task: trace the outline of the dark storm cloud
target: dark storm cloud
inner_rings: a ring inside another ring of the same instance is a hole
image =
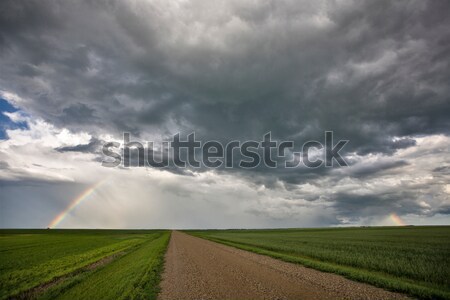
[[[388,153],[414,144],[408,139],[393,142],[392,137],[448,132],[450,105],[447,81],[450,77],[448,61],[450,42],[446,34],[450,28],[445,12],[450,8],[447,1],[401,1],[393,4],[389,1],[360,2],[344,4],[269,2],[254,7],[243,3],[216,3],[192,2],[176,7],[155,2],[136,2],[131,5],[116,1],[85,2],[5,1],[1,12],[2,68],[2,85],[24,97],[32,99],[27,108],[56,124],[99,131],[98,127],[116,131],[131,130],[137,134],[156,128],[166,133],[172,120],[175,127],[196,130],[206,138],[255,137],[271,129],[278,138],[294,138],[301,141],[320,136],[324,130],[331,129],[351,141],[347,150],[363,153]],[[207,16],[202,13],[225,4],[225,13]]]
[[[422,2],[400,1],[394,5],[388,1],[350,3],[345,5],[317,3],[268,2],[257,6],[235,3],[225,5],[226,13],[208,17],[201,13],[220,4],[188,3],[178,10],[155,2],[139,2],[129,5],[116,1],[85,2],[5,1],[0,15],[2,44],[2,85],[32,100],[26,107],[53,123],[99,132],[99,127],[119,133],[125,130],[138,134],[155,128],[164,132],[171,119],[176,127],[196,130],[206,138],[254,138],[270,129],[279,138],[294,138],[301,141],[319,137],[324,130],[331,129],[351,141],[346,150],[363,154],[379,152],[388,153],[413,144],[406,139],[394,142],[391,137],[427,133],[448,132],[450,108],[447,81],[450,77],[448,65],[449,43],[446,33],[450,28],[445,13],[449,9],[447,1]],[[200,32],[195,32],[194,24],[199,24]]]
[[[63,119],[66,124],[80,124],[86,123],[91,124],[95,124],[95,122],[94,109],[89,108],[87,105],[80,103],[78,104],[73,104],[63,109],[61,119]]]
[[[243,1],[189,1],[181,3],[150,1],[25,1],[3,0],[0,9],[0,89],[20,95],[22,109],[57,126],[90,133],[94,137],[88,144],[59,147],[58,152],[98,152],[100,134],[110,134],[120,139],[123,131],[131,132],[134,137],[169,136],[178,132],[196,132],[198,138],[219,140],[225,143],[234,139],[259,140],[269,130],[276,140],[294,140],[298,146],[311,139],[323,141],[324,130],[334,130],[336,139],[350,140],[342,152],[352,165],[346,170],[326,169],[277,169],[257,168],[248,173],[233,169],[218,171],[243,176],[254,184],[276,189],[282,181],[286,190],[295,189],[294,185],[326,179],[336,184],[345,177],[369,179],[389,173],[401,175],[412,162],[405,160],[376,160],[363,165],[357,156],[383,155],[388,156],[417,145],[416,139],[430,134],[450,134],[450,37],[449,2],[444,0],[428,1],[358,1],[352,2],[292,1],[263,1],[256,4]],[[397,191],[386,193],[378,191],[360,198],[340,193],[332,199],[338,212],[351,216],[390,213],[422,213],[414,201],[424,192],[399,186]],[[313,201],[321,197],[317,194],[301,194],[303,200]],[[435,169],[435,173],[447,175],[444,169]]]

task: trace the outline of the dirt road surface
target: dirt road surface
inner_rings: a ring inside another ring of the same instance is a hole
[[[403,295],[390,292],[365,284],[354,282],[334,274],[326,273],[245,251],[191,236],[181,232],[173,231],[165,259],[165,268],[161,284],[160,300],[184,299],[285,299],[408,299]]]

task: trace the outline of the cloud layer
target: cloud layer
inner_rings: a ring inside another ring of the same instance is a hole
[[[27,122],[28,128],[9,127],[7,140],[0,143],[1,196],[2,226],[40,226],[86,187],[109,175],[111,182],[126,182],[130,186],[119,191],[114,183],[109,185],[110,193],[94,195],[90,205],[68,217],[65,226],[130,227],[213,227],[316,226],[346,224],[383,224],[390,213],[396,213],[413,222],[449,223],[450,85],[450,22],[447,17],[448,1],[242,1],[78,1],[74,2],[34,1],[21,2],[5,0],[0,11],[0,96],[18,108],[19,112],[4,112],[10,123]],[[145,169],[111,170],[99,167],[99,148],[104,141],[120,139],[123,131],[131,132],[136,139],[160,140],[178,132],[196,132],[198,138],[225,142],[235,139],[259,139],[269,130],[277,140],[293,140],[299,145],[310,139],[322,140],[324,130],[334,130],[335,137],[350,140],[343,153],[350,163],[350,167],[329,169],[275,169],[259,168],[251,171],[233,170],[162,171]],[[41,217],[29,218],[37,210]]]

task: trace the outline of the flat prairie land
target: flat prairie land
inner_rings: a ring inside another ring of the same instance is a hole
[[[202,299],[406,299],[410,297],[425,299],[450,299],[450,226],[429,227],[389,227],[298,229],[246,230],[198,230],[194,231],[138,230],[0,230],[0,299]]]
[[[261,230],[219,230],[185,231],[192,235],[241,249],[269,256],[289,262],[297,263],[315,269],[342,275],[350,279],[366,283],[393,291],[405,293],[411,296],[426,299],[450,299],[450,226],[408,226],[402,227],[333,228],[313,229],[283,229]]]
[[[169,231],[133,230],[0,230],[0,299],[16,298],[61,299],[119,299],[123,298],[132,299],[155,299],[158,291],[159,276],[162,268],[164,254],[170,235]]]

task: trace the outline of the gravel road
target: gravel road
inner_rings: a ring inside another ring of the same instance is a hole
[[[337,275],[326,273],[245,251],[191,236],[181,232],[173,231],[165,259],[165,268],[162,279],[159,300],[174,299],[314,299],[408,299],[403,295],[390,292],[365,284],[354,282]]]

